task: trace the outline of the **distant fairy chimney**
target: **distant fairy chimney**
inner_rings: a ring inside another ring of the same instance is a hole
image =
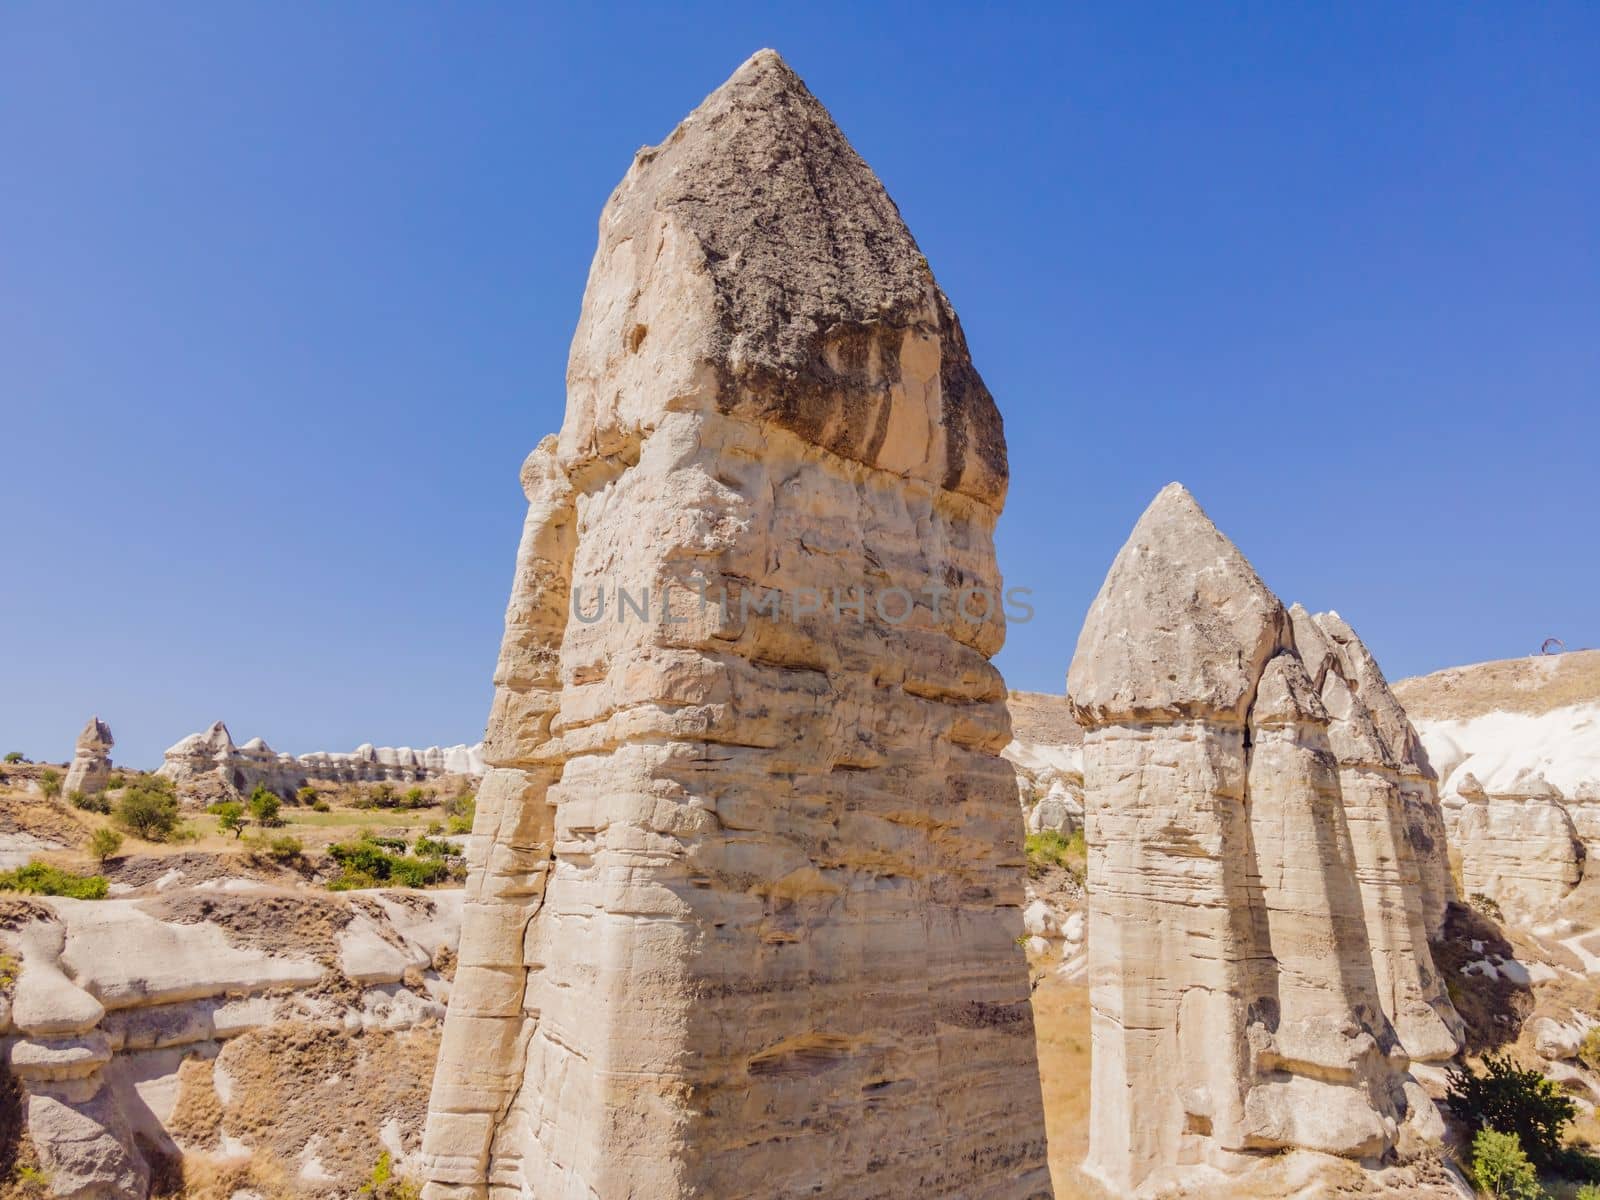
[[[91,795],[104,791],[111,772],[110,750],[115,746],[110,727],[94,715],[88,722],[77,739],[73,758],[64,783],[65,794],[70,797],[76,794]]]

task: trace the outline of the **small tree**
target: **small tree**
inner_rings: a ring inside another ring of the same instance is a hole
[[[5,754],[4,758],[4,762],[8,764],[17,764],[25,761],[24,754],[20,751],[12,751]]]
[[[150,841],[163,841],[172,835],[179,823],[179,806],[170,781],[161,777],[147,776],[128,786],[124,791],[115,809],[115,818],[119,824],[136,835]]]
[[[1494,1200],[1541,1200],[1545,1195],[1538,1182],[1536,1171],[1515,1135],[1501,1133],[1488,1126],[1477,1132],[1472,1145],[1472,1173],[1479,1188]]]
[[[217,817],[219,832],[233,832],[236,838],[241,837],[246,823],[242,804],[236,801],[224,801],[211,806],[210,811]]]
[[[42,791],[45,797],[52,800],[59,798],[62,788],[62,778],[60,773],[52,768],[47,768],[40,774],[40,783]]]
[[[309,807],[314,806],[319,798],[319,794],[315,787],[308,785],[300,788],[297,793],[297,800],[300,805]]]
[[[1561,1155],[1563,1131],[1576,1115],[1576,1103],[1558,1091],[1554,1083],[1535,1070],[1520,1070],[1509,1058],[1490,1055],[1483,1059],[1485,1075],[1478,1075],[1469,1067],[1449,1070],[1447,1100],[1453,1112],[1475,1132],[1487,1129],[1510,1135],[1536,1167],[1547,1170],[1556,1165]]]
[[[116,855],[123,842],[123,836],[113,828],[101,827],[95,831],[90,840],[89,849],[94,858],[103,866],[108,860]]]
[[[248,804],[251,815],[262,827],[271,827],[283,824],[280,818],[281,800],[277,795],[259,783],[250,795]]]

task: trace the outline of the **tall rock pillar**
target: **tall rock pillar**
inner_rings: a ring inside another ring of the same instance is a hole
[[[88,796],[104,791],[109,780],[111,769],[110,751],[114,745],[114,739],[108,725],[95,716],[91,718],[79,735],[75,744],[74,757],[69,767],[64,786],[64,794],[69,797],[80,792]]]
[[[462,950],[425,1142],[426,1195],[656,1200],[785,1196],[1031,1198],[1050,1192],[1020,917],[1022,861],[1003,682],[990,661],[1005,636],[992,536],[1007,484],[1001,417],[969,358],[959,323],[887,194],[817,101],[775,53],[761,51],[658,146],[642,150],[607,205],[569,365],[566,422],[537,469],[560,521],[525,536],[491,723]]]
[[[1291,616],[1180,484],[1164,489],[1139,521],[1090,609],[1068,676],[1068,691],[1083,726],[1092,1040],[1090,1143],[1085,1168],[1121,1196],[1171,1184],[1190,1166],[1242,1167],[1252,1153],[1298,1147],[1363,1159],[1393,1146],[1399,1123],[1426,1101],[1406,1072],[1406,1052],[1389,1017],[1369,935],[1368,895],[1330,709],[1298,652]],[[1397,811],[1381,810],[1386,833],[1405,839]]]

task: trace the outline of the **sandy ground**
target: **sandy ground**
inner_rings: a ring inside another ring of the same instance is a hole
[[[1450,668],[1427,675],[1403,679],[1391,687],[1413,721],[1467,720],[1497,711],[1536,715],[1556,709],[1600,700],[1600,650],[1576,650],[1570,653],[1495,661]]]

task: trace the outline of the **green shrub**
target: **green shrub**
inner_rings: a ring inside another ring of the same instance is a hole
[[[321,813],[326,813],[331,811],[331,806],[328,801],[319,797],[311,802],[310,806],[313,811]]]
[[[103,827],[95,831],[89,840],[89,852],[102,865],[108,860],[116,855],[122,844],[123,836],[113,828]]]
[[[1592,1183],[1586,1183],[1580,1187],[1574,1195],[1574,1200],[1600,1200],[1600,1185]]]
[[[1085,840],[1082,831],[1074,831],[1070,836],[1052,830],[1026,835],[1025,846],[1029,874],[1036,877],[1043,874],[1048,868],[1054,867],[1067,870],[1077,882],[1082,883],[1085,875],[1087,857]]]
[[[450,835],[463,835],[471,832],[475,816],[475,795],[467,793],[449,800],[444,806],[444,812],[447,819],[446,830]]]
[[[62,777],[59,771],[52,768],[47,768],[40,774],[40,784],[42,792],[47,799],[54,799],[59,798],[62,788]]]
[[[5,754],[4,758],[4,762],[8,764],[17,764],[27,761],[21,751],[12,751]]]
[[[0,995],[8,995],[13,989],[15,984],[20,976],[21,966],[17,959],[6,953],[0,951]]]
[[[304,848],[303,844],[299,838],[292,835],[283,835],[271,839],[268,844],[268,852],[271,857],[279,861],[286,861],[298,858],[303,854]]]
[[[279,796],[259,783],[249,796],[248,805],[252,817],[263,827],[274,827],[283,824],[280,814],[281,808],[281,800]]]
[[[368,834],[365,839],[372,844],[395,853],[404,854],[407,848],[407,841],[403,838],[399,838]]]
[[[88,900],[104,899],[108,892],[108,881],[100,875],[81,876],[37,861],[10,872],[0,873],[0,890]]]
[[[1581,1042],[1577,1054],[1579,1061],[1592,1070],[1600,1071],[1600,1026],[1595,1026],[1588,1030]]]
[[[70,795],[69,799],[73,806],[81,810],[104,814],[111,813],[111,799],[104,793],[87,794],[80,790],[74,790]]]
[[[422,858],[434,858],[457,857],[461,856],[462,850],[459,844],[443,840],[436,840],[427,836],[417,839],[412,851],[415,856]]]
[[[373,1200],[421,1200],[421,1186],[409,1177],[394,1177],[390,1152],[384,1151],[379,1157],[366,1183],[362,1184],[359,1189],[360,1195],[373,1197]]]
[[[423,888],[442,881],[450,875],[449,868],[442,860],[408,857],[401,853],[389,853],[384,846],[398,843],[402,852],[405,844],[397,839],[364,838],[358,842],[330,845],[328,853],[341,868],[340,872],[328,885],[331,891],[388,885],[417,888]]]
[[[163,841],[172,837],[179,825],[179,806],[171,781],[157,776],[145,776],[126,787],[114,810],[116,821],[132,833],[148,841]]]
[[[374,805],[383,808],[394,807],[397,801],[397,797],[395,789],[391,783],[386,781],[379,783],[373,787],[369,794]]]
[[[1489,1196],[1501,1200],[1540,1200],[1546,1195],[1539,1185],[1535,1169],[1515,1135],[1498,1132],[1492,1128],[1486,1127],[1479,1130],[1472,1143],[1472,1174],[1479,1188]]]
[[[1477,1075],[1469,1066],[1449,1069],[1447,1101],[1454,1114],[1474,1133],[1488,1128],[1513,1137],[1537,1169],[1550,1169],[1559,1158],[1564,1128],[1576,1116],[1575,1102],[1560,1093],[1553,1082],[1535,1070],[1520,1070],[1508,1057],[1486,1056],[1483,1060],[1485,1075]]]
[[[420,787],[412,787],[401,796],[400,801],[402,806],[409,809],[414,809],[428,806],[431,800]]]
[[[301,805],[314,807],[318,801],[319,795],[315,787],[308,785],[300,788],[296,795],[297,802]]]
[[[115,790],[120,789],[126,785],[126,776],[119,772],[114,772],[107,777],[106,790]]]

